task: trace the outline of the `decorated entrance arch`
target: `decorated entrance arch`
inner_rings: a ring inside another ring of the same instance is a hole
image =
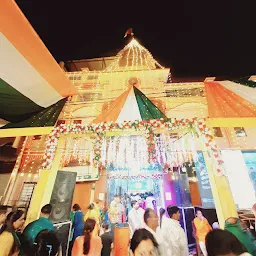
[[[205,147],[216,175],[220,176],[224,174],[223,162],[219,151],[212,135],[211,130],[206,124],[205,119],[196,119],[198,118],[176,120],[178,119],[161,119],[126,121],[118,123],[112,122],[104,122],[96,124],[86,125],[78,124],[68,125],[62,124],[59,126],[55,127],[49,136],[46,145],[46,149],[44,157],[43,168],[46,169],[50,169],[55,156],[55,152],[58,146],[58,141],[61,135],[88,135],[94,134],[95,138],[93,152],[93,164],[96,168],[106,164],[102,160],[102,147],[104,138],[109,137],[108,132],[122,132],[122,134],[130,134],[138,132],[142,132],[146,139],[148,155],[148,162],[153,164],[156,160],[156,134],[174,131],[177,132],[188,131],[201,140]]]

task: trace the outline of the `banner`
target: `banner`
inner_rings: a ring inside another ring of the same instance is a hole
[[[196,172],[198,180],[198,184],[201,198],[202,203],[202,207],[209,208],[215,208],[214,201],[211,189],[208,173],[205,162],[203,154],[200,150],[198,153],[198,160],[195,164],[196,168]]]

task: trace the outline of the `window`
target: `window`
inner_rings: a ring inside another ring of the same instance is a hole
[[[222,132],[220,127],[213,127],[214,135],[216,137],[223,137]]]
[[[81,80],[81,76],[75,75],[73,76],[69,76],[69,79],[72,80]]]
[[[204,88],[189,88],[187,89],[167,89],[166,92],[167,97],[176,97],[174,98],[181,97],[192,97],[190,96],[199,97],[205,97],[205,92]]]
[[[18,202],[16,203],[18,207],[23,207],[27,209],[28,209],[33,193],[36,183],[37,182],[25,182],[24,181],[23,186]]]
[[[235,132],[237,137],[246,137],[247,136],[245,131],[243,127],[234,127]]]
[[[82,120],[73,120],[73,124],[81,124],[82,122]]]

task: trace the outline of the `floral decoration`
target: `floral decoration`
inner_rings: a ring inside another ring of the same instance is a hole
[[[214,141],[211,131],[207,126],[204,119],[191,118],[178,120],[178,119],[173,118],[171,119],[159,119],[127,121],[122,122],[122,123],[106,122],[88,125],[78,124],[67,125],[63,124],[54,128],[50,135],[48,137],[46,144],[46,149],[44,157],[43,168],[50,169],[53,161],[58,144],[58,140],[61,134],[80,134],[95,133],[96,137],[94,148],[94,155],[93,162],[95,166],[101,166],[101,151],[103,140],[106,135],[106,132],[113,131],[127,130],[128,131],[137,131],[144,130],[147,141],[148,149],[150,157],[149,162],[155,161],[155,137],[154,133],[156,129],[165,130],[176,130],[189,129],[203,136],[204,142],[209,154],[214,161],[216,173],[218,175],[223,175],[223,162],[219,151]]]

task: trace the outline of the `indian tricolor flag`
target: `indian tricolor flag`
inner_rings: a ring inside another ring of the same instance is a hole
[[[50,126],[54,124],[65,102],[66,97],[75,93],[75,88],[66,77],[64,72],[59,66],[34,30],[16,4],[13,0],[1,0],[0,3],[0,120],[0,126],[7,124],[6,128],[11,127],[44,126]]]
[[[103,110],[101,114],[93,121],[93,123],[108,122],[112,121],[113,122],[119,122],[139,120],[148,120],[153,119],[166,118],[165,114],[145,95],[135,86],[130,86],[127,90],[107,106]]]

